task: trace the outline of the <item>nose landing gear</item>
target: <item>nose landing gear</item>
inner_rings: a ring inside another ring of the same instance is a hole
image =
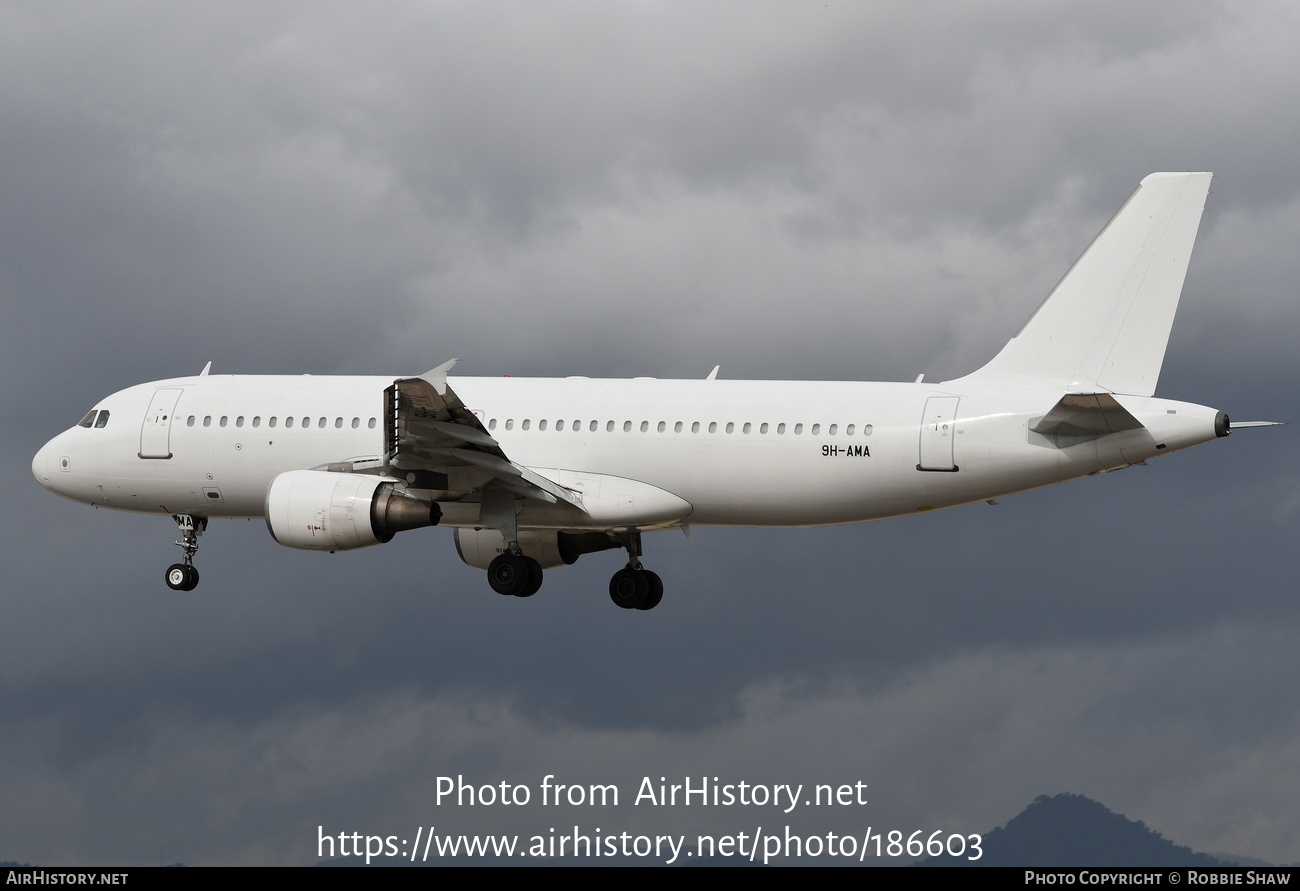
[[[628,553],[628,565],[614,574],[609,585],[610,598],[618,606],[625,609],[650,610],[657,606],[662,599],[664,591],[663,582],[657,574],[644,568],[639,559],[642,554],[640,532],[634,532],[619,536]]]
[[[199,573],[192,564],[193,558],[198,549],[198,538],[206,529],[208,521],[206,517],[195,517],[186,513],[172,516],[181,531],[182,539],[174,543],[183,549],[183,562],[170,565],[165,574],[166,583],[172,590],[187,591],[193,590],[199,582]]]

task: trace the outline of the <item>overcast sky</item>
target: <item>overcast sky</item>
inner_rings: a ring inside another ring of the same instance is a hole
[[[170,592],[161,575],[178,554],[170,519],[99,511],[52,497],[31,479],[30,456],[112,390],[193,372],[409,375],[459,356],[459,374],[703,377],[718,362],[725,378],[938,380],[974,370],[1006,341],[1144,175],[1160,169],[1216,172],[1157,395],[1215,406],[1235,418],[1299,421],[1300,225],[1300,12],[1289,3],[828,3],[0,3],[0,297],[4,463],[14,483],[0,543],[5,575],[0,641],[0,858],[55,864],[305,864],[315,860],[317,832],[518,831],[734,832],[789,824],[800,831],[991,830],[1043,793],[1080,792],[1195,849],[1300,861],[1300,614],[1294,549],[1300,516],[1295,427],[1249,430],[1144,467],[946,513],[859,527],[798,531],[702,530],[646,536],[646,563],[665,578],[665,601],[651,613],[619,611],[604,593],[617,553],[586,556],[526,601],[492,595],[482,574],[459,563],[448,530],[408,531],[386,546],[333,556],[282,549],[259,522],[213,521],[197,559],[204,581],[192,595]],[[476,783],[617,783],[628,802],[642,777],[718,776],[725,782],[871,784],[869,805],[782,813],[770,808],[459,808],[434,804],[437,776],[459,774]]]

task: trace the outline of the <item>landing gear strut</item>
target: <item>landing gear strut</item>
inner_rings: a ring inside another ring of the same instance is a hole
[[[517,516],[518,500],[513,491],[498,485],[490,484],[484,487],[480,512],[484,523],[499,531],[506,545],[506,550],[491,561],[487,573],[490,586],[498,593],[506,596],[529,597],[538,591],[543,581],[543,569],[536,559],[524,555],[518,541]]]
[[[664,588],[661,578],[654,572],[643,568],[639,558],[641,554],[640,533],[633,532],[621,537],[628,554],[628,565],[613,575],[609,587],[609,593],[612,601],[618,606],[625,609],[651,610],[662,601]]]
[[[192,564],[193,558],[198,549],[198,538],[206,529],[208,521],[206,517],[196,517],[186,514],[172,516],[181,532],[181,540],[174,543],[183,549],[183,563],[172,564],[166,571],[165,578],[167,584],[172,590],[187,591],[193,590],[199,582],[199,573]]]

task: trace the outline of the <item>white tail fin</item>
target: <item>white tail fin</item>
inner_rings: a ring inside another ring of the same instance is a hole
[[[1016,336],[984,367],[960,380],[1050,383],[1070,392],[1109,392],[1141,396],[1154,394],[1212,175],[1208,173],[1153,173],[1146,178],[1052,291]]]

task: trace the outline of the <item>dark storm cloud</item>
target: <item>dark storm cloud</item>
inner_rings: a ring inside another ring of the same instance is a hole
[[[661,609],[629,617],[604,598],[610,554],[553,574],[531,602],[505,602],[458,560],[445,532],[406,533],[381,549],[326,557],[277,547],[259,523],[215,523],[202,542],[203,587],[186,598],[167,593],[158,576],[175,554],[171,522],[58,503],[29,480],[29,455],[106,393],[145,380],[195,372],[210,358],[219,372],[411,373],[459,355],[464,374],[586,374],[745,377],[941,379],[971,371],[1003,344],[1146,172],[1213,168],[1216,178],[1159,392],[1251,416],[1296,420],[1296,188],[1292,10],[1197,4],[997,4],[399,5],[375,11],[327,4],[197,8],[125,4],[0,6],[0,338],[6,358],[4,445],[15,491],[2,547],[8,582],[0,670],[4,693],[2,856],[50,862],[193,862],[310,862],[318,823],[385,833],[437,821],[468,830],[538,829],[533,813],[434,811],[430,786],[438,773],[535,783],[546,773],[631,785],[644,774],[873,784],[869,822],[990,829],[1042,792],[1081,791],[1194,846],[1294,861],[1296,716],[1286,705],[1300,619],[1291,593],[1300,490],[1290,430],[1249,431],[1151,466],[950,513],[864,527],[789,531],[699,530],[648,537],[646,558],[670,586]],[[722,830],[713,816],[681,811],[617,817],[650,831]]]

